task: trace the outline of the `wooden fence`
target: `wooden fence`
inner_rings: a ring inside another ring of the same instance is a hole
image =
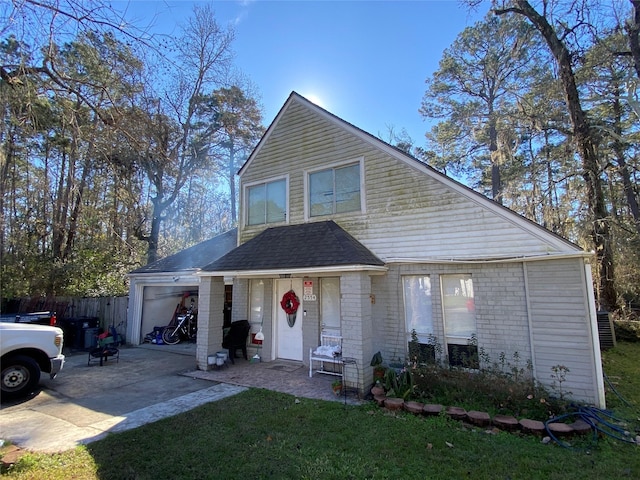
[[[15,306],[19,301],[19,305],[15,312],[6,313],[30,313],[42,311],[54,311],[59,319],[70,319],[84,317],[98,317],[101,327],[115,326],[122,334],[126,329],[128,302],[128,297],[99,297],[95,298],[73,297],[41,297],[39,298],[26,298],[10,301]]]

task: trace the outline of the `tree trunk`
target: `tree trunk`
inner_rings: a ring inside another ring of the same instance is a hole
[[[81,178],[75,196],[74,203],[70,216],[65,249],[63,253],[63,260],[67,260],[71,256],[76,235],[84,198],[84,193],[87,183],[91,167],[94,150],[94,140],[93,133],[84,155]],[[99,119],[96,115],[93,122],[94,127],[98,126]],[[77,131],[74,136],[81,139],[81,131]]]
[[[0,149],[0,256],[5,252],[5,237],[8,231],[8,221],[5,217],[5,199],[10,198],[15,198],[15,195],[7,196],[7,189],[9,174],[9,167],[14,161],[14,155],[15,149],[14,136],[11,130],[7,135],[6,139]]]
[[[148,243],[147,254],[147,264],[154,262],[158,259],[158,253],[159,235],[160,227],[162,219],[158,212],[159,208],[155,201],[153,203],[153,214],[151,224],[151,229],[150,234],[146,238]]]
[[[594,140],[594,133],[589,120],[582,108],[568,49],[558,37],[546,18],[538,13],[526,0],[514,0],[515,8],[495,11],[497,15],[511,12],[520,14],[526,17],[542,35],[557,63],[564,94],[572,125],[575,144],[582,161],[582,176],[585,182],[588,210],[588,218],[592,222],[591,236],[595,249],[597,264],[597,295],[600,308],[615,310],[619,309],[614,281],[614,264],[608,213],[605,205],[596,146]]]
[[[52,243],[51,250],[53,259],[60,259],[62,254],[62,250],[64,231],[64,226],[63,222],[66,217],[66,210],[68,206],[68,193],[69,189],[65,187],[65,178],[68,170],[71,170],[71,165],[72,161],[64,149],[61,156],[60,171],[57,187],[55,194],[56,201],[52,215]],[[67,160],[69,164],[67,170]]]
[[[640,210],[636,196],[636,194],[627,165],[623,146],[620,140],[623,134],[621,125],[622,119],[622,106],[620,102],[620,91],[616,84],[613,99],[613,118],[615,122],[613,128],[615,135],[612,140],[612,148],[615,154],[615,158],[618,165],[618,170],[622,180],[623,188],[627,204],[632,215],[636,230],[640,235]]]
[[[490,99],[488,120],[489,134],[489,147],[491,167],[492,196],[494,200],[502,205],[503,201],[500,166],[500,153],[498,147],[498,140],[496,115],[493,109],[493,100]]]
[[[64,260],[68,259],[71,256],[74,242],[77,231],[78,221],[80,215],[83,202],[84,191],[86,186],[90,168],[89,154],[86,155],[83,166],[83,170],[81,179],[77,189],[74,203],[69,221],[69,225],[67,235],[66,244],[62,258]]]
[[[627,30],[629,38],[629,43],[631,55],[633,59],[635,70],[638,77],[640,78],[640,0],[630,0],[634,9],[632,17],[627,25]]]
[[[231,207],[232,225],[236,224],[237,217],[236,208],[236,197],[235,174],[235,156],[234,139],[231,135],[230,142],[230,147],[229,151],[230,155],[229,162],[229,177],[230,193]]]

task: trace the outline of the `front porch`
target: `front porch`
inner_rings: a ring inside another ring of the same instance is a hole
[[[338,397],[332,392],[331,384],[338,377],[316,373],[313,377],[309,379],[309,368],[301,362],[278,360],[270,362],[253,363],[242,358],[235,358],[235,364],[230,363],[221,367],[214,367],[208,371],[198,370],[189,371],[183,374],[195,378],[242,386],[266,389],[294,395],[298,397],[331,401],[345,401],[345,395]],[[359,404],[363,397],[361,392],[357,392],[355,388],[348,388],[346,402],[350,404]],[[351,383],[349,379],[349,371],[347,371],[347,382]]]
[[[249,348],[249,360],[239,357],[235,358],[233,365],[229,359],[223,367],[210,366],[207,370],[194,369],[185,371],[182,375],[198,379],[254,388],[261,388],[285,393],[304,398],[332,401],[345,401],[345,395],[338,397],[332,391],[331,384],[340,377],[318,373],[314,373],[313,377],[309,378],[309,367],[302,362],[283,360],[253,363],[250,361],[252,352]],[[369,392],[360,390],[355,387],[356,379],[359,375],[358,368],[353,365],[346,365],[346,381],[348,386],[346,400],[348,404],[359,404]],[[182,342],[175,345],[159,345],[147,343],[136,346],[140,348],[195,357],[197,345],[192,342]]]

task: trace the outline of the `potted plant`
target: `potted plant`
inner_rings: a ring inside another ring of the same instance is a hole
[[[340,396],[342,389],[342,381],[340,380],[334,380],[332,384],[332,389],[333,393],[337,396]]]
[[[375,383],[373,387],[371,389],[371,393],[374,397],[382,395],[385,395],[385,390],[380,380],[378,378]]]
[[[371,366],[374,367],[373,372],[374,382],[383,379],[385,375],[386,368],[382,365],[383,361],[381,353],[379,351],[375,354],[374,354],[370,363]]]

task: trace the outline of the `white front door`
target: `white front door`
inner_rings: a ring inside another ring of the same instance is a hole
[[[303,321],[302,288],[302,279],[282,279],[277,281],[276,296],[274,304],[274,317],[276,320],[275,348],[276,358],[301,361],[303,358],[303,349],[302,326]],[[295,321],[291,327],[286,315],[280,304],[282,298],[289,290],[293,290],[300,301],[300,305],[297,311]]]

